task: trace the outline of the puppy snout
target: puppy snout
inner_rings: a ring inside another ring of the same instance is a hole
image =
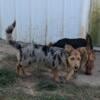
[[[75,66],[75,70],[78,70],[78,66]]]
[[[76,65],[75,68],[76,69],[78,69]]]

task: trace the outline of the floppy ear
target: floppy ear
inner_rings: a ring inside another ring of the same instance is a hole
[[[73,50],[75,49],[70,45],[68,45],[66,44],[64,48],[67,53],[69,53]]]
[[[48,47],[51,47],[53,44],[51,41],[48,45]]]
[[[85,47],[81,47],[77,49],[81,54],[81,55],[86,54],[87,54],[87,49]]]

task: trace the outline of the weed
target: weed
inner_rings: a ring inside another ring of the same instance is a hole
[[[15,81],[16,83],[16,73],[13,71],[6,68],[2,68],[4,69],[0,69],[0,87],[5,87],[9,85],[12,85]]]

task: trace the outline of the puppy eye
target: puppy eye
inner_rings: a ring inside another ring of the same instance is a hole
[[[72,59],[71,57],[71,60],[75,60],[74,56]]]
[[[81,58],[77,58],[77,60],[81,60]]]

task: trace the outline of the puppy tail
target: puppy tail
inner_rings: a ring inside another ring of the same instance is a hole
[[[48,47],[54,46],[53,45],[53,43],[51,41],[48,45]]]
[[[6,33],[6,41],[9,42],[11,40],[13,40],[12,33],[14,30],[16,26],[16,20],[14,20],[12,24],[7,27],[5,31]]]
[[[9,40],[8,43],[13,47],[19,50],[21,50],[22,47],[21,44],[20,45],[17,41]]]
[[[6,32],[8,34],[12,34],[12,33],[16,26],[16,20],[14,20],[12,24],[7,27]]]
[[[86,37],[87,45],[88,48],[93,49],[93,46],[92,39],[90,35],[90,34],[87,33]]]
[[[6,38],[8,43],[15,48],[20,50],[22,48],[20,44],[16,41],[14,41],[12,37],[12,33],[14,30],[16,26],[16,20],[14,20],[12,24],[7,27],[5,31],[6,33]]]

